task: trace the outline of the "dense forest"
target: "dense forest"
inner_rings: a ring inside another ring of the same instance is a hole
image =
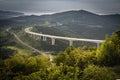
[[[9,39],[9,37],[14,38],[10,33],[6,32],[1,32],[4,33],[4,34],[0,36],[1,40],[0,41],[0,79],[3,80],[112,80],[119,79],[120,77],[120,31],[117,31],[113,33],[111,37],[107,36],[106,37],[105,41],[101,44],[101,46],[97,51],[95,48],[89,47],[83,46],[85,47],[77,47],[71,46],[67,48],[66,49],[66,50],[59,52],[58,55],[54,55],[51,61],[49,55],[32,55],[35,53],[28,54],[24,54],[24,50],[22,55],[18,53],[20,52],[16,49],[12,49],[8,47],[13,45],[16,46],[20,47],[22,46],[15,45],[15,43],[20,44],[15,41],[11,41],[11,39]],[[10,54],[12,55],[7,55]]]

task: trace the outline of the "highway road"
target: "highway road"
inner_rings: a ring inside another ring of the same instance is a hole
[[[43,55],[47,55],[44,53],[51,53],[49,52],[44,52],[37,49],[31,46],[24,42],[14,33],[10,31],[8,30],[10,29],[5,30],[7,31],[13,35],[14,35],[14,36],[19,42],[25,46],[26,46],[31,49],[34,50],[34,51],[39,53]]]
[[[55,39],[59,39],[71,41],[82,41],[96,43],[102,43],[104,41],[102,40],[88,39],[76,38],[66,37],[58,36],[45,34],[33,32],[31,31],[32,27],[28,27],[30,28],[26,28],[25,31],[26,33],[38,36],[42,36],[47,37],[53,39],[51,38]]]

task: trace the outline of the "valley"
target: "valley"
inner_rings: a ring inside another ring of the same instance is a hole
[[[15,17],[7,19],[0,20],[0,25],[4,30],[9,27],[11,27],[12,31],[24,42],[25,42],[29,45],[31,45],[35,48],[41,51],[45,51],[51,52],[54,54],[58,53],[59,51],[64,50],[69,46],[69,42],[60,40],[56,40],[55,45],[51,45],[51,41],[49,38],[47,42],[41,40],[37,41],[36,40],[29,37],[28,36],[24,31],[25,28],[28,27],[33,27],[32,31],[35,32],[39,33],[42,32],[43,34],[47,34],[51,35],[67,37],[73,37],[78,38],[93,39],[104,40],[106,35],[110,36],[113,32],[120,29],[119,23],[120,15],[116,14],[118,15],[98,15],[84,10],[80,10],[78,11],[70,11],[64,12],[48,15],[34,16],[36,15],[27,16],[23,16]],[[96,47],[96,44],[92,43],[84,42],[80,42],[76,41],[75,43],[74,41],[74,46],[78,47],[83,46],[91,46]],[[114,22],[115,20],[117,22]],[[114,21],[112,21],[113,19]]]
[[[7,12],[5,13],[11,15],[9,16],[3,17],[0,21],[0,74],[1,80],[91,80],[89,79],[98,80],[112,80],[119,79],[120,77],[120,41],[120,14],[103,15],[99,15],[88,11],[82,10],[71,10],[73,11],[69,11],[47,15],[43,15],[39,16],[35,15],[23,15],[23,13],[11,13]]]

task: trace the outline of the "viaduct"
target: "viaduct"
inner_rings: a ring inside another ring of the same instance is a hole
[[[32,27],[27,27],[29,28],[25,28],[25,32],[31,36],[32,37],[36,38],[37,39],[41,39],[42,37],[43,41],[46,41],[48,37],[49,38],[50,38],[52,42],[51,41],[52,45],[55,45],[55,40],[58,39],[70,41],[69,42],[70,47],[72,44],[73,46],[73,41],[82,41],[87,42],[96,43],[97,45],[97,49],[98,49],[100,45],[103,41],[103,40],[87,39],[80,38],[76,38],[66,37],[51,35],[45,34],[33,32],[31,31]]]

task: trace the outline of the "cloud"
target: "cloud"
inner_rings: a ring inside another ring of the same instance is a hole
[[[68,10],[71,10],[75,9],[73,10],[83,9],[98,13],[102,14],[109,13],[120,13],[120,0],[0,0],[0,9],[3,10],[19,11],[24,12],[32,12],[36,13],[34,12],[40,13],[38,12],[42,13],[40,12],[44,13],[51,12],[56,12]]]

